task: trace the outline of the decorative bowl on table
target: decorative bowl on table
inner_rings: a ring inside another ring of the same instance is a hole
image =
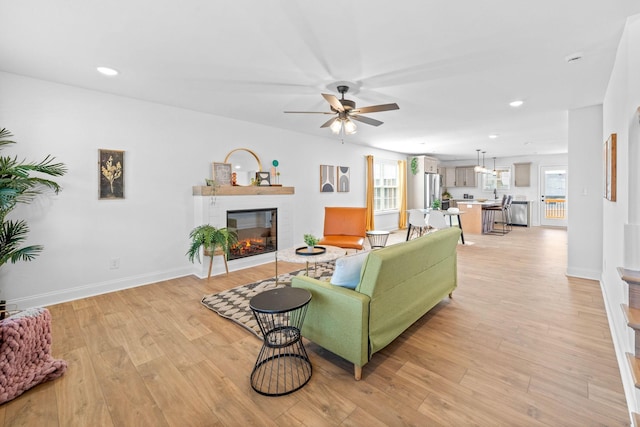
[[[489,199],[485,198],[478,198],[475,200],[482,203],[487,201]]]

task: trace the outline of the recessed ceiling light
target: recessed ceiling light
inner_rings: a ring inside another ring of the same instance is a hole
[[[515,100],[511,102],[508,104],[512,107],[518,107],[522,106],[524,102],[521,100]]]
[[[491,139],[495,139],[498,138],[498,135],[496,134],[491,134],[487,136]]]
[[[97,67],[97,71],[106,76],[116,76],[120,73],[116,70],[108,67],[99,66],[101,67]]]

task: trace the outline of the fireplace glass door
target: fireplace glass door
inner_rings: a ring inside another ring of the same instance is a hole
[[[277,208],[265,208],[261,209],[239,210],[227,211],[227,228],[229,231],[237,234],[237,243],[231,246],[229,251],[228,258],[230,260],[252,256],[277,251]]]

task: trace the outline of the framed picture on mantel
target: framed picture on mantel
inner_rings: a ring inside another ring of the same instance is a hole
[[[229,163],[223,163],[213,162],[213,179],[221,186],[228,186],[232,185],[232,165]]]
[[[607,200],[615,202],[617,193],[617,147],[616,134],[613,132],[604,144],[603,154],[604,166],[604,196]]]

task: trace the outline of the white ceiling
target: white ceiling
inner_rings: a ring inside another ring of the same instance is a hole
[[[226,1],[90,0],[0,0],[0,70],[7,72],[185,108],[334,139],[330,131],[319,127],[329,116],[310,114],[283,114],[285,110],[330,111],[320,93],[335,93],[335,82],[348,81],[352,87],[348,97],[361,106],[397,102],[401,110],[367,114],[385,123],[378,128],[358,123],[358,134],[344,137],[345,141],[408,153],[431,153],[445,159],[476,158],[476,147],[487,151],[487,157],[516,155],[562,153],[567,151],[567,110],[602,103],[626,17],[640,12],[640,2],[633,0],[552,0],[526,1],[502,0],[469,0],[447,1],[423,0]],[[119,77],[106,78],[94,70],[100,64],[120,70]],[[584,55],[582,60],[569,63],[564,58],[579,51]],[[526,103],[516,110],[507,104],[518,98]],[[491,132],[500,136],[490,141]]]

